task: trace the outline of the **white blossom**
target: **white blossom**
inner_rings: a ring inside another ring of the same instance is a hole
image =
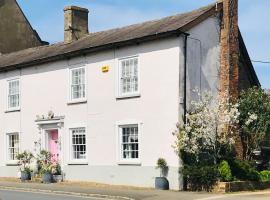
[[[218,100],[214,99],[210,92],[207,91],[199,95],[200,100],[191,102],[191,106],[192,110],[186,115],[187,122],[185,126],[181,127],[177,135],[176,147],[178,150],[182,149],[186,151],[191,153],[198,154],[206,149],[216,150],[217,146],[217,141],[218,143],[231,145],[235,143],[234,134],[235,124],[238,123],[240,114],[238,109],[239,105],[230,103],[228,99],[224,99]],[[224,133],[225,128],[229,128],[229,132]],[[250,118],[254,120],[256,118],[253,114]]]

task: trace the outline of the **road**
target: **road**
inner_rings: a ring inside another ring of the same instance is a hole
[[[89,200],[100,200],[100,198],[80,197],[73,196],[69,195],[65,195],[52,193],[48,194],[49,193],[32,192],[14,191],[8,190],[4,190],[0,189],[0,200],[64,200],[84,200],[82,199]],[[197,196],[196,197],[182,198],[180,195],[179,198],[171,198],[169,197],[165,199],[170,200],[222,200],[270,200],[270,191],[265,191],[267,192],[244,193],[238,193],[222,195],[209,193],[209,194],[201,198]],[[147,197],[145,198],[138,198],[141,200],[148,199]],[[156,197],[152,198],[150,199],[156,199],[154,198]],[[160,200],[160,198],[156,198],[158,199]]]
[[[64,200],[83,200],[81,199],[88,200],[98,200],[95,198],[77,197],[76,197],[69,195],[48,194],[42,193],[24,192],[12,191],[4,190],[0,190],[0,200]]]
[[[196,200],[270,200],[270,193],[269,191],[267,192],[263,192],[245,193],[240,193],[221,195],[215,195],[210,197],[200,198],[196,198]]]

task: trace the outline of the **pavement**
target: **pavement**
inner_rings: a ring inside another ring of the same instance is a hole
[[[222,194],[218,194],[202,192],[188,192],[170,191],[166,191],[156,190],[148,188],[139,188],[123,186],[116,186],[106,185],[91,183],[71,182],[63,183],[47,184],[33,183],[23,183],[16,181],[0,181],[0,199],[1,197],[1,192],[7,195],[7,192],[13,191],[18,193],[23,192],[29,193],[32,195],[35,193],[45,194],[64,195],[83,198],[94,199],[126,200],[212,200],[217,199],[221,200],[225,199],[228,200],[232,199],[233,200],[240,199],[251,200],[255,199],[261,200],[270,199],[270,191],[250,192],[244,193]]]
[[[91,197],[108,199],[127,200],[176,200],[174,199],[188,200],[193,199],[190,197],[207,197],[210,195],[207,193],[192,193],[188,192],[168,191],[163,191],[145,188],[137,188],[121,186],[117,186],[93,184],[87,185],[89,184],[75,183],[77,182],[71,183],[57,183],[51,184],[29,183],[14,182],[4,181],[0,181],[0,190],[26,191],[31,192],[53,193],[58,194],[66,194]]]

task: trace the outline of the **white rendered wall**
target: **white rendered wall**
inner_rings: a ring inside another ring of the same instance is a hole
[[[0,102],[0,176],[16,176],[17,167],[11,166],[6,166],[6,132],[20,132],[21,150],[33,150],[35,141],[40,137],[36,122],[36,115],[46,115],[50,109],[58,116],[65,116],[63,126],[60,130],[62,141],[63,162],[66,179],[71,180],[80,180],[122,185],[131,185],[149,187],[154,187],[154,178],[159,175],[159,171],[155,169],[156,162],[159,157],[164,157],[170,167],[168,177],[171,189],[179,189],[178,172],[179,162],[172,146],[175,140],[172,134],[180,117],[178,113],[183,111],[179,101],[179,94],[183,98],[183,66],[184,62],[183,51],[183,36],[150,42],[138,45],[95,53],[69,60],[65,60],[0,74]],[[188,102],[193,94],[191,90],[195,87],[210,89],[215,95],[218,84],[219,52],[219,36],[216,18],[209,18],[189,31],[190,35],[188,42]],[[119,158],[118,133],[116,129],[116,123],[125,121],[136,121],[141,123],[140,143],[141,159],[140,165],[118,165]],[[139,56],[140,90],[141,97],[125,99],[117,99],[117,79],[118,59],[135,55]],[[87,75],[87,103],[68,105],[68,68],[81,63],[86,63]],[[86,126],[88,161],[87,165],[71,165],[70,160],[69,127]],[[21,112],[6,113],[6,79],[19,75],[21,79]],[[109,72],[103,74],[100,68],[105,65],[109,65]]]
[[[64,168],[67,179],[95,181],[116,184],[121,184],[154,187],[154,177],[159,175],[159,171],[154,168],[158,157],[164,157],[170,166],[169,177],[171,188],[178,189],[178,159],[172,147],[175,139],[172,134],[178,119],[178,103],[179,45],[179,38],[175,38],[152,42],[124,48],[92,54],[82,57],[48,64],[0,74],[0,89],[3,93],[0,102],[1,151],[0,158],[0,176],[16,176],[16,167],[6,166],[6,146],[4,142],[6,138],[5,134],[11,132],[20,132],[20,149],[33,151],[35,142],[40,138],[39,131],[35,122],[37,115],[46,115],[50,109],[58,116],[65,116],[62,131],[62,149],[64,153]],[[142,130],[140,139],[141,165],[118,165],[118,158],[119,154],[116,127],[116,123],[123,121],[136,121],[141,123]],[[116,99],[118,59],[135,55],[139,56],[140,89],[141,97],[125,99]],[[68,105],[68,68],[80,63],[86,63],[87,79],[87,103]],[[71,165],[69,157],[70,148],[69,141],[69,127],[86,126],[87,136],[88,165]],[[6,113],[6,79],[20,75],[21,91],[21,111]],[[109,65],[109,72],[103,73],[100,68],[105,65]]]

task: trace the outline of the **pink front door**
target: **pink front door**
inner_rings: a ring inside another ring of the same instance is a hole
[[[57,162],[59,158],[59,154],[58,141],[58,130],[52,130],[48,132],[48,137],[49,135],[48,139],[49,139],[48,143],[49,151],[52,155],[52,160],[53,162]]]

